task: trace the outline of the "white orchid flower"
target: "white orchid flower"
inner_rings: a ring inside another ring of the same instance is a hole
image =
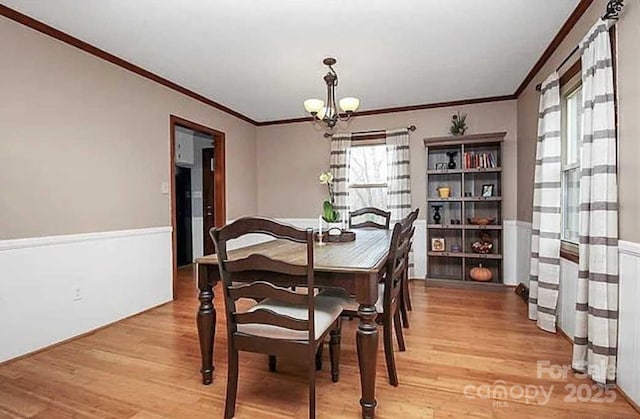
[[[323,184],[328,184],[332,182],[333,180],[333,174],[332,176],[331,172],[323,172],[319,177],[320,182]]]

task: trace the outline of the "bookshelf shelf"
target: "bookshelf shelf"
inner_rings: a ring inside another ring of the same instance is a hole
[[[428,224],[426,228],[433,229],[457,229],[480,230],[500,230],[504,227],[501,225],[478,225],[464,224],[466,225],[458,224]]]
[[[457,169],[431,169],[427,170],[427,174],[432,175],[446,175],[451,174],[486,173],[501,172],[503,168],[499,167],[494,167],[492,168],[479,168]]]
[[[502,145],[506,132],[430,138],[424,138],[427,167],[425,171],[427,214],[427,280],[458,282],[462,285],[492,285],[503,284],[503,264],[502,185]],[[487,283],[477,283],[470,278],[470,270],[480,265],[490,269],[493,274],[493,280]],[[493,243],[493,250],[488,254],[481,254],[472,252],[472,243],[487,239]],[[468,224],[467,220],[474,217],[495,219],[494,223],[487,225]],[[456,167],[449,169],[435,169],[448,161],[453,151]],[[439,198],[437,191],[438,187],[450,187],[451,198]],[[440,220],[433,220],[434,207],[439,207]],[[433,239],[443,247],[434,247],[441,251],[433,251],[432,244]]]
[[[447,257],[460,258],[483,259],[502,259],[502,254],[478,254],[474,253],[452,252],[439,252],[429,251],[427,256],[438,257]]]

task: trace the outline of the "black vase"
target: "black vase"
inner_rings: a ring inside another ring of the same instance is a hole
[[[455,151],[451,152],[448,152],[446,153],[450,160],[448,163],[448,169],[455,169],[456,167],[455,157],[457,156],[457,152]]]
[[[440,209],[443,207],[440,205],[433,205],[432,208],[434,209],[433,220],[435,224],[440,224],[441,218]]]

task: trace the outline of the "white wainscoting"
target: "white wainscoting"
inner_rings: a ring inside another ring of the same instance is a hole
[[[617,381],[618,385],[636,404],[640,404],[640,327],[640,263],[640,244],[626,241],[619,241],[619,274],[620,278],[619,297],[618,377]],[[576,281],[578,273],[578,264],[562,258],[558,311],[558,327],[569,337],[574,336],[575,325]],[[522,224],[519,230],[518,247],[518,271],[527,272],[528,279],[530,237],[531,233],[531,224],[518,222]]]
[[[516,230],[517,230],[515,246],[517,250],[516,257],[516,272],[518,280],[517,283],[523,283],[528,286],[529,285],[530,265],[531,234],[532,224],[527,222],[519,221],[515,221]]]
[[[504,232],[503,240],[504,240],[503,262],[504,268],[504,283],[508,285],[517,285],[521,282],[526,281],[519,269],[518,258],[520,247],[519,243],[520,231],[522,228],[522,224],[527,224],[516,220],[505,220],[503,224]],[[525,278],[529,277],[528,272]]]
[[[620,240],[619,246],[620,258],[620,286],[619,290],[620,300],[618,354],[618,385],[636,404],[640,406],[640,244]]]
[[[578,271],[578,265],[574,262],[562,258],[560,262],[560,274],[559,297],[557,313],[558,317],[558,327],[568,336],[572,338],[575,333],[575,319],[576,291]]]
[[[558,309],[558,327],[568,336],[574,336],[576,292],[576,282],[578,270],[578,264],[565,259],[561,259],[560,266],[560,279]],[[529,285],[531,236],[532,224],[527,222],[517,221],[517,256],[516,260],[518,276],[523,284]]]
[[[192,217],[192,254],[193,260],[202,256],[204,252],[204,232],[203,217]]]
[[[0,241],[0,362],[5,361],[79,335],[172,300],[171,227],[141,229],[8,240]]]

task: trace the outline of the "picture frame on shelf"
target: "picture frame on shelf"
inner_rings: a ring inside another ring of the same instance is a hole
[[[447,163],[436,163],[435,166],[435,170],[447,170],[448,168],[448,167]]]
[[[445,239],[443,238],[432,238],[431,241],[431,250],[435,252],[441,252],[445,251],[446,247],[445,246]]]
[[[484,197],[492,197],[494,193],[494,185],[492,184],[484,184],[483,186],[482,184],[482,189],[481,196]]]

